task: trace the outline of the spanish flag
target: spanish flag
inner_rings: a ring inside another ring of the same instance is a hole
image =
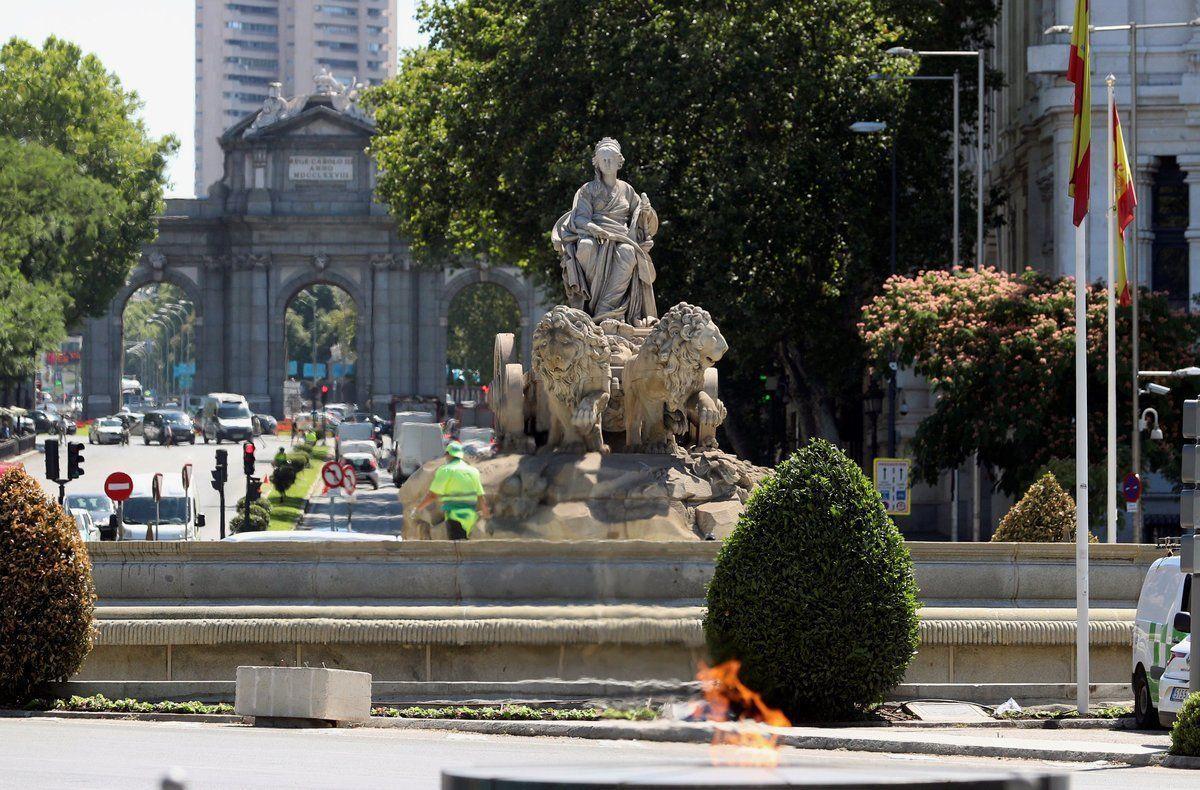
[[[1089,0],[1077,0],[1069,56],[1067,79],[1075,85],[1074,96],[1074,126],[1072,156],[1072,170],[1069,183],[1068,195],[1074,198],[1073,222],[1078,227],[1088,212],[1090,173],[1091,82],[1090,69]]]
[[[1118,113],[1114,104],[1113,110],[1112,127],[1114,138],[1114,193],[1113,197],[1116,214],[1116,232],[1117,238],[1113,240],[1117,249],[1116,293],[1121,306],[1129,306],[1131,302],[1131,293],[1127,278],[1125,242],[1124,231],[1134,218],[1134,211],[1137,204],[1133,176],[1129,163]]]

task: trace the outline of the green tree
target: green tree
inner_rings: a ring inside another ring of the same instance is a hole
[[[62,205],[79,202],[80,213],[66,222],[50,226],[23,258],[5,258],[4,263],[17,266],[30,281],[53,283],[69,296],[62,319],[68,327],[82,317],[102,315],[141,252],[141,247],[156,236],[156,216],[161,213],[166,159],[178,146],[173,136],[152,140],[137,115],[141,104],[94,55],[84,55],[77,45],[50,37],[41,49],[17,37],[0,47],[0,135],[10,147],[15,140],[53,177],[52,188],[67,192],[53,199]],[[35,146],[57,152],[59,159],[35,152]]]
[[[723,367],[723,396],[732,412],[726,428],[740,451],[762,457],[780,434],[778,410],[762,412],[759,373],[781,373],[803,416],[803,436],[853,435],[863,366],[854,327],[860,304],[876,290],[886,267],[886,137],[851,134],[853,121],[901,118],[908,85],[868,79],[872,73],[906,74],[918,64],[886,57],[883,50],[902,39],[914,44],[949,29],[938,48],[970,45],[994,14],[994,2],[935,3],[916,0],[817,0],[791,4],[760,0],[575,0],[431,0],[420,8],[431,45],[405,54],[398,77],[370,93],[380,128],[370,148],[381,166],[379,190],[420,259],[478,256],[523,266],[560,294],[558,261],[549,244],[548,230],[586,177],[592,145],[603,136],[618,137],[628,158],[624,178],[649,194],[664,221],[655,249],[658,302],[664,309],[683,299],[709,308],[732,344]],[[942,194],[948,179],[948,90],[928,97],[939,129],[911,135],[906,144],[929,152],[906,180],[906,195]],[[940,221],[913,238],[913,262],[947,257],[949,223]],[[948,198],[939,198],[933,209],[948,216]]]
[[[913,447],[921,476],[932,484],[942,469],[958,467],[977,449],[982,462],[1000,470],[999,487],[1011,495],[1026,489],[1044,468],[1074,455],[1074,280],[1049,277],[1030,270],[1016,275],[987,270],[928,271],[912,277],[894,277],[864,309],[860,330],[874,368],[883,372],[892,357],[928,380],[936,400],[932,413],[919,425]],[[1165,295],[1142,290],[1140,301],[1141,365],[1146,369],[1175,369],[1195,363],[1200,316],[1169,309]],[[1106,291],[1098,285],[1088,288],[1088,437],[1090,458],[1104,459],[1106,396]],[[1179,471],[1179,416],[1183,398],[1194,397],[1193,385],[1179,385],[1169,398],[1155,399],[1166,441],[1145,444],[1145,460],[1148,466],[1177,480]],[[1118,444],[1128,444],[1131,385],[1130,343],[1120,342],[1117,349]],[[1118,309],[1117,337],[1130,338],[1129,310]]]
[[[450,306],[447,334],[447,363],[450,368],[463,370],[468,383],[477,385],[490,381],[492,377],[494,340],[497,333],[510,332],[516,335],[515,348],[520,349],[520,333],[521,315],[519,306],[511,294],[501,286],[490,283],[482,283],[465,288],[457,294]]]

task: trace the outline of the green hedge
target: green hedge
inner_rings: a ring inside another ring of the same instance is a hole
[[[1184,703],[1171,730],[1171,743],[1170,754],[1195,757],[1200,757],[1200,693],[1190,695]]]
[[[917,646],[917,591],[909,552],[874,488],[858,466],[831,443],[817,439],[785,460],[752,494],[742,518],[721,549],[708,593],[705,633],[713,661],[741,660],[740,679],[791,718],[805,721],[854,718],[900,683]]]

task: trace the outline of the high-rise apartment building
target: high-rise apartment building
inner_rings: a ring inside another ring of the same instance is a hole
[[[397,34],[395,0],[244,0],[235,3],[222,0],[196,0],[196,48],[195,187],[198,197],[206,196],[209,185],[222,177],[223,163],[218,137],[238,120],[261,107],[271,82],[280,82],[285,97],[311,92],[315,75],[326,69],[345,84],[353,80],[374,86],[395,73],[397,61]]]

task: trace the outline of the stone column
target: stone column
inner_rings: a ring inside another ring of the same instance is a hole
[[[1189,222],[1185,234],[1189,247],[1189,309],[1194,309],[1194,301],[1200,294],[1200,153],[1178,157],[1178,164],[1185,173],[1185,177],[1188,188],[1189,208]]]
[[[1135,184],[1135,188],[1138,204],[1136,209],[1134,222],[1137,228],[1137,239],[1138,283],[1145,287],[1150,287],[1152,282],[1152,265],[1153,233],[1151,229],[1153,212],[1153,182],[1158,169],[1157,159],[1152,156],[1139,156]]]

